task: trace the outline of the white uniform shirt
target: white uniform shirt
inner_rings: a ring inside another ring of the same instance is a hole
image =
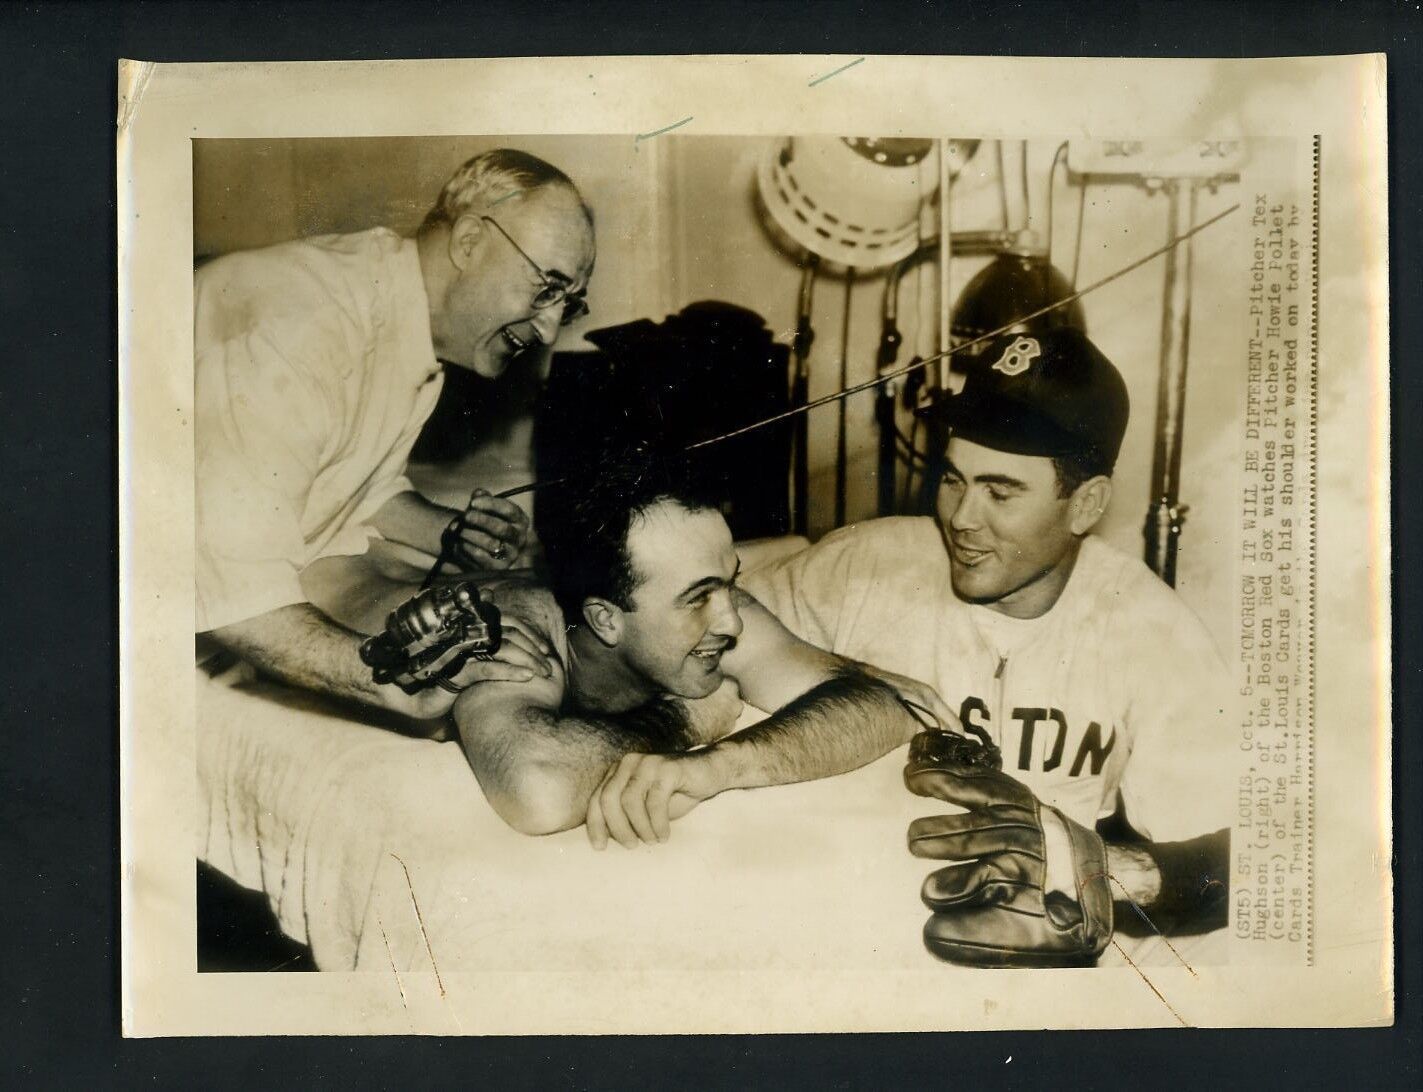
[[[842,655],[928,682],[958,714],[966,731],[987,736],[1003,750],[1004,770],[1087,827],[1114,810],[1120,792],[1131,825],[1155,841],[1177,841],[1229,826],[1230,757],[1238,743],[1226,666],[1197,616],[1142,563],[1089,535],[1059,601],[1039,619],[1020,620],[959,600],[952,591],[949,558],[934,520],[890,517],[841,528],[807,550],[747,576],[745,587],[800,637]]]
[[[202,632],[304,601],[297,574],[321,556],[362,554],[377,533],[366,524],[389,498],[412,487],[403,474],[410,450],[435,403],[444,379],[432,347],[428,305],[415,242],[382,228],[350,235],[318,237],[218,258],[197,271],[195,278],[197,632]]]

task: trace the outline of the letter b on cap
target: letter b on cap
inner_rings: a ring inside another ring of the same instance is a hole
[[[992,369],[1011,377],[1027,371],[1033,359],[1041,356],[1041,347],[1036,339],[1029,337],[1019,337],[1006,348],[1000,358],[992,365]]]

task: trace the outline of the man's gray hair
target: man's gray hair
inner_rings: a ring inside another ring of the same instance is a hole
[[[476,155],[454,172],[421,227],[422,232],[440,224],[453,225],[461,216],[471,212],[479,212],[516,194],[524,194],[549,186],[564,186],[579,199],[581,208],[591,227],[593,222],[591,210],[570,178],[557,168],[535,156],[515,149],[499,148]]]

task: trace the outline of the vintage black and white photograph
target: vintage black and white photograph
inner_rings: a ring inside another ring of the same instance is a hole
[[[1321,465],[1320,406],[1356,398],[1371,373],[1320,359],[1322,143],[1317,131],[1255,132],[1220,80],[1206,76],[1195,124],[1118,130],[954,125],[904,112],[876,127],[828,113],[786,130],[720,128],[643,86],[646,130],[560,133],[550,118],[523,131],[188,133],[191,216],[168,223],[164,259],[191,258],[191,292],[160,318],[174,346],[190,335],[190,390],[177,396],[192,491],[165,532],[175,574],[191,574],[195,671],[183,760],[194,795],[162,804],[128,782],[134,825],[174,812],[161,856],[182,882],[163,903],[203,990],[302,991],[337,972],[359,974],[369,1030],[489,1031],[879,1030],[1017,1025],[1076,988],[1120,995],[1105,1023],[1250,1022],[1220,1005],[1232,973],[1310,974],[1331,893],[1318,891],[1318,659],[1340,584],[1321,590],[1320,507],[1338,466]],[[830,58],[800,84],[846,95],[877,58]],[[615,71],[590,63],[577,71],[590,99],[628,94]]]

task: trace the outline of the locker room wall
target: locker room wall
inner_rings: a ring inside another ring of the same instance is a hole
[[[757,310],[782,342],[792,337],[799,273],[794,261],[776,249],[759,223],[753,197],[755,166],[765,142],[741,137],[671,135],[636,143],[629,137],[560,137],[207,140],[194,141],[194,250],[201,257],[322,232],[352,231],[379,224],[412,233],[452,170],[474,153],[500,145],[521,147],[561,167],[579,184],[597,216],[598,261],[589,296],[592,314],[560,339],[560,348],[582,348],[581,331],[646,317],[658,319],[698,299],[720,299]],[[1244,385],[1237,332],[1244,274],[1231,227],[1223,225],[1195,240],[1188,393],[1185,417],[1182,502],[1189,506],[1178,564],[1178,588],[1226,648],[1231,641],[1238,482],[1234,458]],[[1125,374],[1133,414],[1117,471],[1112,507],[1099,531],[1113,543],[1140,557],[1154,439],[1164,262],[1159,260],[1083,299],[1090,334]],[[849,342],[842,343],[845,282],[825,275],[816,286],[810,395],[816,397],[840,389],[842,355],[849,384],[873,376],[884,278],[866,274],[850,292]],[[1132,185],[1092,185],[1084,209],[1078,285],[1086,285],[1166,242],[1166,199]],[[863,394],[847,401],[847,520],[876,514],[874,395]],[[1002,224],[996,158],[985,142],[954,188],[954,229],[993,228]],[[811,534],[816,538],[833,526],[837,409],[827,406],[810,416]],[[905,277],[900,301],[901,363],[935,348],[934,269]],[[1059,173],[1054,201],[1054,263],[1070,271],[1077,228],[1077,193]],[[1198,220],[1238,200],[1238,185],[1199,197]],[[1044,139],[1031,144],[1030,169],[1040,184],[1058,142]],[[951,290],[955,295],[984,261],[956,262]]]

